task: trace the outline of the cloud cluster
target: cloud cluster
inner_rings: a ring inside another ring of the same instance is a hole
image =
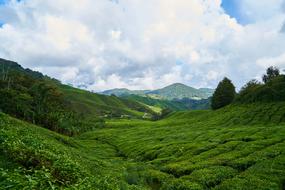
[[[267,66],[274,65],[285,68],[285,33],[281,31],[285,20],[283,0],[240,0],[238,8],[251,23],[244,25],[239,24],[236,19],[229,16],[221,6],[221,0],[91,0],[47,0],[43,1],[35,0],[12,0],[0,7],[0,21],[6,23],[0,27],[0,57],[17,61],[25,67],[29,67],[59,79],[64,82],[96,91],[118,87],[124,87],[132,89],[152,89],[160,87],[176,82],[181,82],[196,87],[215,87],[218,81],[225,76],[230,77],[238,87],[250,79],[259,76]]]

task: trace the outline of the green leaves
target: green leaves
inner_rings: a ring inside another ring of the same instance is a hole
[[[213,110],[218,109],[230,104],[231,103],[232,103],[235,97],[236,91],[235,93],[235,88],[231,81],[227,78],[224,78],[218,85],[218,86],[215,91],[212,98],[212,101],[211,106]]]

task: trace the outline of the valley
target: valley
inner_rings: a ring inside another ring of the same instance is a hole
[[[117,120],[108,121],[105,128],[87,132],[75,137],[66,137],[38,127],[11,118],[1,113],[1,150],[5,150],[2,155],[10,159],[1,161],[1,179],[0,186],[8,185],[16,189],[24,187],[39,188],[56,188],[71,187],[79,189],[194,189],[280,189],[284,186],[285,166],[285,135],[284,104],[267,104],[260,106],[256,105],[236,107],[232,106],[215,112],[206,111],[178,112],[161,121]],[[269,115],[263,111],[272,110]]]
[[[0,0],[0,190],[285,190],[285,0],[80,0]]]
[[[226,78],[220,82],[210,101],[216,101],[219,108],[208,109],[192,99],[169,100],[153,98],[135,94],[122,96],[97,94],[65,85],[59,81],[28,69],[24,69],[17,63],[5,60],[0,60],[0,64],[3,69],[1,78],[0,123],[0,189],[63,189],[158,190],[195,190],[212,189],[218,190],[247,189],[284,189],[285,183],[285,122],[284,75],[275,76],[267,82],[262,84],[255,81],[251,81],[243,87],[230,103],[224,106],[225,93],[217,93],[219,88],[223,90],[223,85],[231,82]],[[209,106],[210,99],[204,99],[204,104]],[[198,107],[188,107],[196,103]]]

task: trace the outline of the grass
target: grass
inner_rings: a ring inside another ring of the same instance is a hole
[[[232,105],[217,111],[200,111],[178,112],[174,113],[167,118],[156,122],[136,120],[110,120],[106,123],[106,127],[74,137],[66,137],[12,118],[2,114],[0,116],[0,151],[4,154],[0,154],[0,187],[14,189],[26,187],[32,187],[29,189],[48,189],[52,187],[56,189],[150,189],[180,190],[195,189],[284,189],[285,185],[285,103],[238,105]]]
[[[60,89],[65,93],[66,99],[71,102],[71,108],[78,113],[82,113],[91,117],[98,116],[108,116],[109,118],[116,117],[118,118],[122,115],[129,115],[136,118],[142,118],[145,112],[150,113],[154,113],[151,109],[144,105],[137,102],[116,97],[117,96],[110,96],[102,95],[75,88],[65,85],[59,85]]]

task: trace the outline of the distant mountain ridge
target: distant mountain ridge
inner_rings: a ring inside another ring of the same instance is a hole
[[[112,95],[112,94],[117,96],[132,95],[143,95],[151,91],[149,90],[130,90],[126,88],[114,88],[116,89],[107,90],[102,92],[101,94],[108,95]]]
[[[146,96],[158,99],[177,100],[183,99],[185,98],[197,100],[204,99],[211,97],[214,91],[214,89],[207,88],[203,88],[197,89],[186,85],[181,83],[175,83],[160,89],[154,90],[131,90],[124,88],[107,90],[100,93],[107,95],[112,95],[112,94],[120,97],[122,96],[131,95],[135,95]]]

